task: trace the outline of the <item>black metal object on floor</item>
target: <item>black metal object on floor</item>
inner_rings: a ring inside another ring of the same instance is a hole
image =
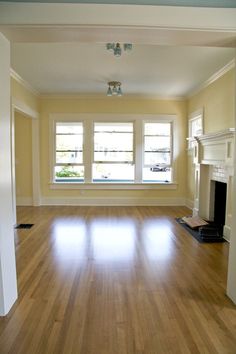
[[[226,242],[221,233],[219,228],[216,227],[218,226],[213,225],[203,226],[197,229],[193,229],[190,227],[184,222],[183,222],[182,218],[176,218],[176,220],[184,229],[188,231],[188,233],[192,235],[198,242],[202,243],[206,242],[210,243],[217,242]]]
[[[35,224],[19,224],[14,228],[17,229],[29,229]]]

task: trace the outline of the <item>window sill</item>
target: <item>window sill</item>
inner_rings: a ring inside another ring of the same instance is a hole
[[[109,183],[105,182],[87,183],[79,182],[75,183],[71,182],[55,182],[53,183],[49,183],[50,187],[50,189],[71,190],[75,189],[92,190],[148,190],[152,189],[169,190],[173,190],[177,189],[177,185],[178,185],[176,182],[166,183],[165,182],[161,183],[150,183],[146,182],[142,183]]]

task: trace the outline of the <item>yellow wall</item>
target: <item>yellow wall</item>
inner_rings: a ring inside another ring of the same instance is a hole
[[[42,99],[41,104],[41,188],[42,196],[51,198],[64,197],[93,198],[97,197],[106,198],[126,197],[145,198],[184,198],[186,194],[186,115],[186,101],[174,101],[142,99],[112,98],[106,97],[103,99],[49,99]],[[178,153],[176,164],[177,164],[177,179],[178,185],[177,190],[141,190],[137,191],[117,190],[110,191],[100,190],[84,190],[82,196],[79,190],[51,190],[49,186],[49,123],[49,115],[53,113],[101,113],[146,114],[173,114],[177,116],[176,121],[176,133],[178,137],[177,141],[175,142]]]
[[[21,114],[16,112],[15,115],[15,156],[16,188],[16,196],[18,201],[21,205],[23,199],[23,204],[28,203],[27,201],[31,202],[32,198],[32,122],[31,118],[26,117]]]
[[[203,108],[204,112],[204,134],[221,131],[235,126],[235,99],[236,95],[235,90],[235,69],[232,69],[210,85],[189,99],[187,103],[188,111],[188,115],[197,110]],[[188,178],[187,199],[193,202],[194,196],[194,173],[192,156],[188,155],[188,161],[187,172]]]
[[[30,91],[27,89],[20,83],[13,78],[11,78],[11,96],[19,102],[24,106],[28,107],[32,110],[38,112],[39,110],[39,106],[40,102],[39,98]]]
[[[236,70],[232,69],[223,76],[201,91],[197,94],[192,97],[188,100],[188,114],[189,114],[201,108],[205,109],[204,110],[204,134],[224,130],[230,127],[234,127],[234,112],[235,90],[235,71]]]
[[[194,171],[191,156],[186,154],[187,118],[189,114],[201,108],[204,108],[204,133],[214,132],[226,129],[234,126],[234,105],[235,93],[234,80],[235,70],[232,69],[222,77],[186,101],[172,101],[147,99],[109,98],[90,99],[63,98],[59,99],[53,98],[44,98],[40,99],[29,91],[13,78],[11,81],[12,96],[18,101],[35,111],[40,113],[40,124],[41,186],[42,198],[61,198],[65,197],[92,198],[100,197],[105,198],[127,197],[142,198],[186,198],[193,201],[194,187]],[[175,126],[177,137],[175,141],[177,152],[176,166],[177,176],[176,180],[178,185],[176,190],[115,190],[111,191],[107,190],[84,190],[81,194],[80,190],[51,190],[49,184],[50,179],[49,162],[49,115],[53,113],[98,113],[143,114],[173,114],[177,116]],[[32,168],[32,156],[29,156],[29,152],[22,151],[21,160],[21,164],[27,166],[23,170],[21,180],[17,182],[21,187],[17,192],[19,197],[32,197],[32,181],[26,181],[30,174],[28,169]],[[17,127],[17,131],[21,131],[27,144],[31,144],[29,121],[23,123],[23,117],[16,119],[22,122],[22,127]],[[18,168],[18,175],[20,166]]]

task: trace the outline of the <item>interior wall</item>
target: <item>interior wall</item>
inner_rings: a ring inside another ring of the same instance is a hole
[[[32,200],[33,196],[32,191],[32,119],[23,115],[19,112],[15,112],[15,172],[16,194],[16,205],[32,205]]]
[[[181,198],[185,199],[186,191],[186,101],[176,101],[141,99],[115,98],[106,97],[103,99],[87,99],[63,98],[59,99],[45,98],[41,100],[41,144],[41,183],[42,201],[45,202],[55,200],[59,198],[78,198],[78,203],[80,199],[107,198],[107,200],[118,198],[163,199],[168,198],[177,200]],[[176,124],[175,126],[177,138],[175,142],[175,146],[177,154],[176,162],[177,184],[177,190],[83,190],[82,193],[79,189],[73,190],[51,190],[49,183],[50,179],[49,162],[49,116],[54,113],[97,113],[144,114],[172,114],[176,115]]]
[[[203,124],[204,134],[216,132],[225,130],[229,128],[235,127],[235,120],[234,116],[235,108],[235,68],[233,68],[224,75],[214,82],[187,100],[187,114],[188,116],[195,111],[203,108],[204,113]],[[194,197],[194,171],[191,150],[188,155],[187,172],[188,185],[187,190],[187,200],[192,204]]]
[[[40,111],[39,110],[40,100],[39,102],[39,97],[34,94],[15,79],[11,76],[11,95],[14,100],[19,103],[24,107],[24,106],[31,109],[36,112]]]
[[[10,109],[10,81],[9,77],[10,67],[10,43],[0,32],[0,117],[0,183],[0,194],[1,198],[0,209],[0,316],[3,316],[7,314],[17,298],[17,287],[16,274],[15,253],[13,219],[12,194],[11,156],[11,147],[10,132],[11,128]]]

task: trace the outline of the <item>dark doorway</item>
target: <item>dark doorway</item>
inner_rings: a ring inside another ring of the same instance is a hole
[[[226,204],[227,188],[227,184],[225,183],[220,182],[216,181],[215,184],[215,192],[214,211],[214,223],[220,228],[221,232],[223,232],[223,228],[225,224]]]

